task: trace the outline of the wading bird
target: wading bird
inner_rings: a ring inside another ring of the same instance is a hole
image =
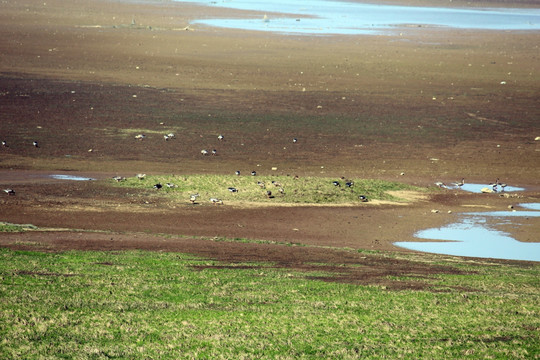
[[[15,195],[15,191],[12,189],[5,189],[3,190],[8,196],[12,195]]]

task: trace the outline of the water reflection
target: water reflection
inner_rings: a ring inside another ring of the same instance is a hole
[[[55,174],[54,175],[50,175],[50,177],[55,179],[62,180],[81,181],[87,181],[94,180],[96,179],[86,177],[69,175]]]
[[[316,0],[301,1],[281,0],[269,0],[265,1],[245,0],[204,1],[196,0],[176,0],[183,2],[195,2],[211,6],[253,11],[263,13],[279,13],[284,15],[275,16],[226,19],[204,19],[193,22],[216,27],[222,27],[249,30],[302,34],[377,34],[414,27],[447,27],[469,29],[508,30],[540,30],[540,9],[467,9],[382,5],[340,1]]]
[[[532,210],[520,211],[473,212],[464,214],[460,222],[439,228],[428,229],[417,232],[415,236],[422,239],[442,240],[445,242],[396,242],[395,245],[412,250],[449,255],[504,259],[535,261],[540,261],[540,243],[526,243],[517,241],[504,232],[493,229],[487,223],[487,217],[499,217],[501,222],[509,222],[509,217],[540,217],[540,203],[520,204],[523,208]]]

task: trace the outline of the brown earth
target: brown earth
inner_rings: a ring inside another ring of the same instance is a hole
[[[300,265],[311,262],[339,263],[339,259],[372,256],[345,252],[339,248],[404,251],[391,244],[396,241],[413,240],[415,231],[452,222],[464,211],[487,209],[501,210],[521,202],[538,202],[540,191],[540,120],[538,32],[516,32],[405,28],[401,36],[291,36],[190,26],[191,31],[181,30],[192,20],[207,16],[235,16],[235,12],[165,1],[47,1],[26,0],[0,3],[0,136],[9,146],[0,148],[0,186],[15,189],[17,195],[1,197],[0,220],[52,228],[108,231],[114,234],[39,232],[0,235],[1,246],[27,247],[27,243],[47,244],[47,248],[117,249],[136,248],[193,252],[226,261],[267,261]],[[140,172],[149,174],[232,173],[236,170],[266,174],[384,179],[431,187],[435,181],[453,182],[465,177],[468,182],[489,183],[498,178],[510,185],[528,188],[519,198],[443,190],[404,205],[393,204],[346,206],[246,207],[236,203],[217,206],[167,202],[107,186],[105,181],[75,182],[52,180],[46,175],[64,173],[92,176],[102,180],[114,175],[131,176]],[[519,241],[539,241],[540,223],[528,218],[523,226],[503,227]],[[212,241],[212,237],[240,238],[332,247],[328,250],[270,244],[250,244]],[[398,265],[382,261],[372,267],[382,273]],[[200,150],[217,148],[218,156],[201,157]],[[409,271],[423,274],[442,269],[419,270],[411,262]],[[173,131],[177,138],[165,142],[161,136]],[[143,142],[134,139],[139,132],[148,135]],[[398,272],[407,273],[406,265],[400,263]],[[174,238],[157,237],[152,234],[166,234]],[[453,1],[454,6],[471,5]]]

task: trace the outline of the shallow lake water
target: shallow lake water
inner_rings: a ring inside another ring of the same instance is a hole
[[[214,27],[276,32],[288,34],[349,34],[387,34],[401,32],[407,28],[432,27],[443,27],[467,29],[500,30],[540,30],[540,9],[476,8],[449,8],[402,6],[369,4],[355,2],[320,0],[297,1],[277,0],[258,1],[252,0],[224,0],[218,1],[176,0],[182,2],[194,2],[209,6],[261,12],[261,16],[247,16],[243,18],[215,18],[195,20],[193,24],[202,24]],[[270,14],[263,18],[264,13]]]
[[[460,256],[533,261],[540,261],[540,243],[532,243],[520,242],[514,239],[507,233],[493,229],[488,223],[487,218],[497,218],[500,223],[515,221],[519,222],[515,217],[540,217],[540,203],[531,203],[518,206],[526,210],[497,211],[489,212],[472,212],[462,214],[461,221],[444,227],[428,229],[420,231],[415,234],[416,238],[424,239],[441,240],[436,242],[396,242],[395,245],[412,250],[441,254]]]
[[[469,192],[477,193],[481,193],[483,188],[487,188],[492,189],[492,186],[485,184],[466,183],[459,187],[457,186],[446,186],[446,188],[451,189],[457,189]],[[514,186],[506,186],[503,191],[501,187],[497,187],[497,192],[499,193],[510,192],[523,191],[526,189],[525,188]]]

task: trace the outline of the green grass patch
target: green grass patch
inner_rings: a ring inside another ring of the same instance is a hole
[[[36,230],[37,228],[36,226],[29,224],[14,224],[6,222],[0,222],[0,232],[22,232],[32,230]]]
[[[440,359],[459,358],[531,359],[540,357],[539,270],[538,265],[481,264],[438,257],[437,263],[466,270],[468,275],[439,275],[427,280],[448,291],[389,291],[377,286],[363,286],[306,279],[306,274],[255,263],[226,265],[214,261],[176,253],[142,252],[79,252],[53,253],[24,252],[1,249],[0,254],[0,359],[51,359],[72,358],[85,359],[240,359],[310,359],[333,358],[339,359],[416,358]],[[412,255],[411,260],[422,263],[422,258]],[[456,290],[455,284],[473,291]]]
[[[380,180],[369,180],[361,179],[345,180],[333,178],[317,177],[309,177],[295,178],[291,176],[261,176],[211,175],[162,175],[160,176],[148,176],[141,180],[135,177],[119,182],[112,181],[115,185],[152,191],[157,195],[165,195],[171,199],[189,199],[190,194],[200,193],[199,201],[204,202],[211,198],[218,198],[226,202],[257,202],[307,204],[339,204],[360,203],[359,196],[364,195],[370,200],[381,200],[404,201],[388,193],[392,191],[407,190],[423,191],[423,189],[400,183]],[[156,191],[153,186],[159,183],[164,187]],[[350,180],[354,183],[350,188],[345,184]],[[230,192],[228,188],[236,188],[238,192]],[[340,185],[335,187],[333,181],[338,181]],[[270,197],[266,194],[268,190],[272,193]],[[167,183],[174,186],[168,188]]]

